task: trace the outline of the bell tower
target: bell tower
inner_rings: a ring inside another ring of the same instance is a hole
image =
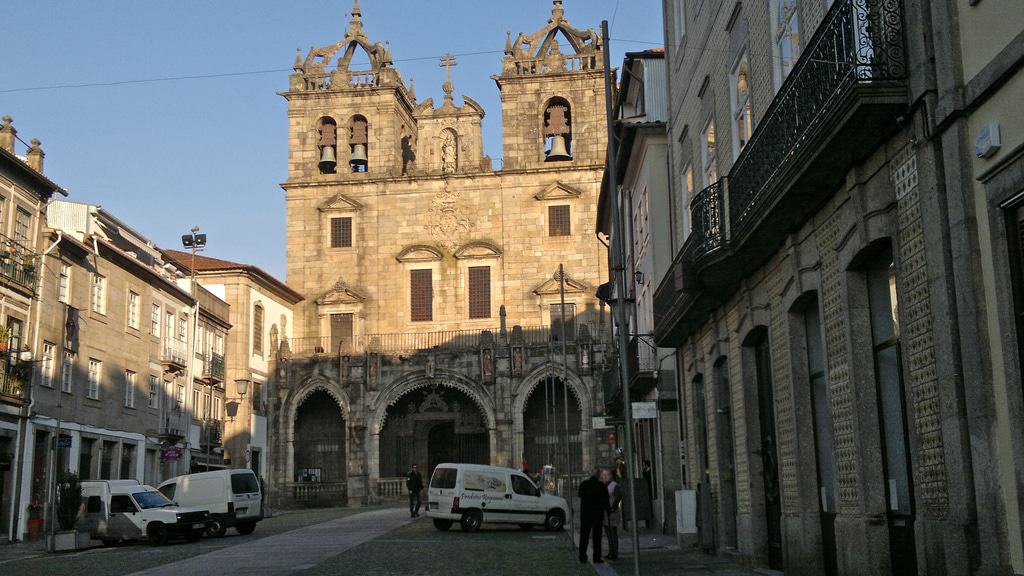
[[[361,9],[355,0],[345,37],[337,43],[322,48],[311,48],[305,56],[298,49],[288,90],[280,94],[289,102],[289,167],[288,184],[333,183],[341,181],[401,174],[405,163],[402,142],[417,139],[413,111],[415,98],[393,63],[389,43],[371,42],[364,31]],[[358,70],[355,63],[358,52],[362,52],[370,64]]]
[[[503,120],[503,170],[551,168],[569,169],[605,163],[606,138],[603,74],[603,48],[599,35],[592,29],[582,31],[573,27],[566,18],[562,0],[554,0],[550,18],[545,26],[531,35],[521,33],[513,40],[511,32],[507,36],[501,75],[493,76],[501,93]]]

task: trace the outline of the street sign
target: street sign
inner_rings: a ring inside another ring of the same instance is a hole
[[[601,416],[593,416],[592,419],[592,428],[596,430],[601,429],[610,428],[611,426],[608,422],[607,417]]]
[[[165,462],[172,461],[176,461],[180,459],[182,454],[182,448],[175,446],[169,446],[161,448],[161,460]]]
[[[632,402],[632,414],[634,419],[657,419],[657,402]]]
[[[57,448],[72,448],[72,438],[69,436],[60,436],[57,441]]]

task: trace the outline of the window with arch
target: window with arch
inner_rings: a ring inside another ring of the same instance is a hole
[[[349,124],[349,165],[351,172],[356,173],[368,172],[368,120],[363,116],[358,114],[351,117]]]
[[[440,143],[440,149],[441,169],[443,174],[452,174],[457,172],[459,167],[459,140],[457,132],[451,128],[446,128],[441,132]]]
[[[260,356],[264,356],[263,345],[263,335],[264,319],[265,315],[264,308],[261,304],[255,304],[253,311],[252,338],[253,344],[253,354]]]
[[[555,97],[548,101],[543,114],[543,126],[545,162],[572,161],[572,124],[571,107],[566,99],[559,97]]]
[[[738,58],[730,78],[730,84],[732,111],[733,151],[737,157],[749,141],[753,131],[752,108],[750,90],[749,58],[745,49]]]
[[[329,117],[324,117],[320,119],[318,128],[319,138],[318,144],[319,156],[318,167],[321,174],[331,174],[336,172],[337,156],[337,126],[335,120]]]

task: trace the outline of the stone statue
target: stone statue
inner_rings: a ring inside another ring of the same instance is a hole
[[[442,138],[441,153],[442,169],[442,173],[447,174],[452,174],[458,171],[458,158],[457,139],[455,133],[450,130],[444,130]]]

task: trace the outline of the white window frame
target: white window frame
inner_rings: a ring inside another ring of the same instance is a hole
[[[65,351],[62,358],[61,377],[61,391],[68,394],[72,393],[73,373],[74,361],[72,353],[68,351]]]
[[[98,273],[94,273],[92,282],[91,305],[91,310],[99,314],[106,315],[106,285],[107,281],[106,277]]]
[[[149,394],[147,402],[148,408],[158,409],[160,406],[160,400],[162,393],[162,381],[160,377],[154,374],[149,374]]]
[[[799,12],[799,0],[771,0],[772,47],[775,87],[777,92],[792,70],[799,58],[801,50]],[[788,44],[793,56],[788,63],[784,56],[783,44]]]
[[[129,290],[127,302],[127,321],[129,328],[139,330],[140,296],[136,291]]]
[[[183,383],[176,383],[177,391],[175,397],[175,410],[179,412],[183,410],[185,401],[186,387]]]
[[[718,181],[717,153],[718,149],[717,125],[712,115],[705,123],[701,135],[700,150],[701,148],[701,160],[703,183],[704,189]],[[709,134],[711,135],[710,141]]]
[[[49,388],[53,388],[54,364],[54,358],[56,351],[56,345],[50,342],[43,342],[42,357],[40,367],[40,371],[41,377],[40,382],[43,387]]]
[[[64,262],[60,262],[60,271],[58,281],[58,301],[65,304],[69,304],[70,300],[70,291],[72,267],[68,264]]]
[[[124,406],[127,408],[135,408],[136,372],[126,369],[124,372]]]
[[[153,336],[161,337],[161,322],[162,308],[159,303],[152,303],[151,308],[150,331]]]
[[[730,83],[731,121],[734,158],[737,158],[745,146],[749,142],[754,130],[752,111],[750,62],[747,48],[743,48],[736,60],[729,77]],[[744,94],[740,94],[739,87],[741,71],[744,67],[746,88]]]
[[[90,357],[88,367],[88,375],[87,398],[95,400],[99,400],[99,392],[102,375],[102,361],[91,358]]]
[[[177,338],[179,341],[184,343],[187,342],[188,326],[188,320],[189,318],[187,313],[183,313],[178,317],[177,324]]]
[[[212,410],[211,419],[218,421],[222,420],[221,416],[222,414],[222,399],[218,396],[214,395],[212,398],[213,403],[212,406]]]
[[[685,166],[682,173],[683,194],[682,197],[682,214],[680,220],[682,223],[683,241],[688,237],[692,229],[692,225],[690,213],[690,204],[696,192],[693,167],[693,162],[688,162]]]

